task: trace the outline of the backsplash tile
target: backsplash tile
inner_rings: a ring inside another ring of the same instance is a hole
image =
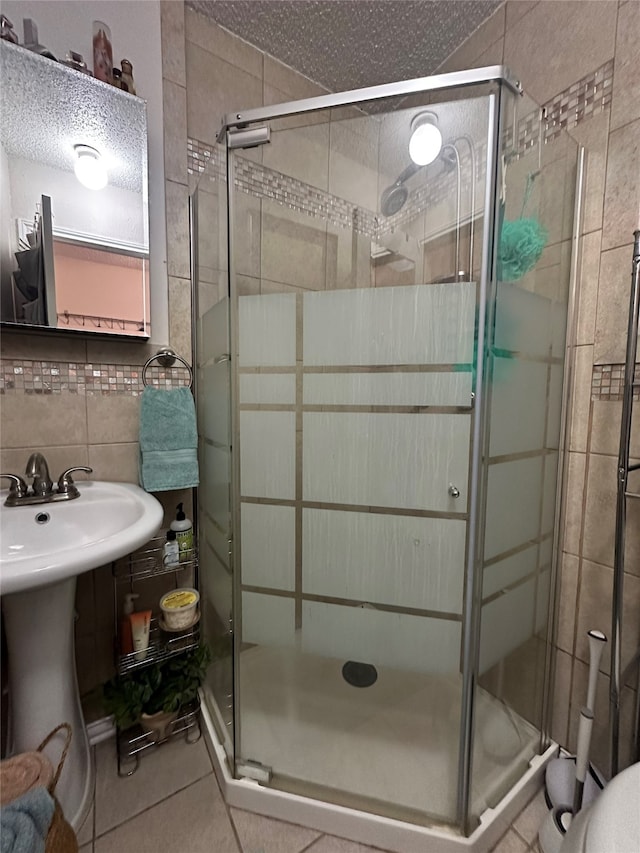
[[[623,392],[625,364],[598,364],[593,366],[591,394],[591,399],[595,401],[619,401],[623,399]],[[636,364],[634,382],[640,386],[640,364]],[[633,397],[634,401],[640,401],[640,387],[636,387]]]
[[[57,394],[64,392],[81,395],[116,394],[139,395],[143,389],[141,365],[39,361],[20,359],[3,359],[0,380],[0,393]],[[151,365],[147,370],[147,383],[162,388],[178,387],[188,383],[188,370],[180,366],[165,368]]]

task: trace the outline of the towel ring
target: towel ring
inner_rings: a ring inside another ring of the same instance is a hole
[[[169,347],[163,347],[154,355],[149,358],[145,363],[142,370],[142,383],[147,388],[146,374],[149,367],[153,361],[158,360],[163,367],[172,367],[177,359],[187,370],[189,375],[189,383],[188,387],[191,389],[193,385],[193,372],[191,367],[183,358],[176,354],[174,350]]]

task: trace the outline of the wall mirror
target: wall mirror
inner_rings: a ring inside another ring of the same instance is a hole
[[[46,328],[78,334],[94,333],[146,339],[150,337],[147,121],[145,101],[92,77],[15,45],[0,40],[0,76],[2,80],[2,106],[0,124],[2,199],[0,221],[0,324],[5,328],[36,331]]]

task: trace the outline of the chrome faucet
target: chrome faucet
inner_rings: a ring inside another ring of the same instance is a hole
[[[43,454],[35,451],[29,458],[26,467],[25,476],[33,480],[30,488],[23,478],[14,474],[0,474],[0,478],[5,478],[11,480],[11,484],[5,505],[9,507],[30,504],[38,504],[64,500],[71,500],[80,496],[80,493],[75,485],[71,474],[76,471],[83,471],[87,473],[92,473],[92,468],[85,466],[75,466],[67,469],[60,475],[55,490],[52,482],[47,462]]]
[[[51,495],[53,491],[53,483],[51,479],[47,462],[44,456],[39,452],[34,452],[28,459],[25,472],[25,476],[32,479],[32,488],[34,496],[47,497]]]

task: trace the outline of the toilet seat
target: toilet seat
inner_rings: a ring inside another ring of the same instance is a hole
[[[615,853],[635,853],[640,850],[640,762],[621,772],[606,787],[591,811],[586,837],[585,853],[601,853],[606,850]]]
[[[622,853],[637,853],[640,849],[640,762],[623,771],[611,781],[590,808],[583,810],[573,822],[561,846],[561,853]]]

